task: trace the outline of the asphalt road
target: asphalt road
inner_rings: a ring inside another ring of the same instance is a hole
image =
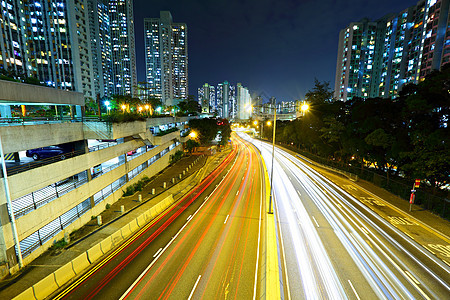
[[[93,269],[77,281],[60,292],[54,299],[200,299],[258,299],[263,292],[262,277],[262,240],[264,209],[263,197],[262,172],[260,157],[254,147],[235,138],[235,150],[227,160],[207,178],[188,196],[125,242],[121,247],[96,265]]]
[[[450,269],[445,258],[426,248],[427,243],[448,245],[447,238],[427,227],[412,221],[374,195],[361,196],[361,190],[350,184],[351,188],[341,188],[349,185],[348,181],[337,184],[320,174],[295,156],[277,148],[275,153],[273,185],[275,209],[280,249],[284,299],[447,299],[450,294]],[[272,146],[246,137],[260,148],[270,175],[271,171]]]

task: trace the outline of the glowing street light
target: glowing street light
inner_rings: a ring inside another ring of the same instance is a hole
[[[301,109],[303,113],[309,110],[309,105],[308,104],[304,102],[302,106],[301,105]]]
[[[258,125],[258,121],[256,119],[253,123],[255,126]]]
[[[126,107],[126,106],[124,103],[121,107],[123,111],[124,114]]]
[[[142,112],[143,108],[142,107],[138,107],[138,111],[141,112]]]
[[[191,131],[189,135],[191,137],[189,138],[195,139],[197,137],[197,133],[195,131]]]

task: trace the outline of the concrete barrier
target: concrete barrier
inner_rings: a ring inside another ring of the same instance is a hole
[[[34,295],[33,287],[30,287],[23,292],[12,299],[13,300],[30,300],[36,299]]]
[[[69,262],[55,271],[54,273],[55,277],[55,280],[58,286],[60,287],[66,283],[75,276],[75,272],[73,270],[72,266],[72,262]]]
[[[112,241],[111,236],[108,237],[104,239],[104,240],[100,242],[101,249],[104,255],[105,254],[112,248]]]
[[[136,219],[132,220],[128,225],[129,225],[129,228],[132,233],[136,232],[139,228],[138,224],[137,223]]]
[[[143,227],[147,222],[146,217],[146,213],[145,213],[143,214],[142,214],[136,218],[137,225],[140,227]]]
[[[58,286],[55,280],[55,278],[54,273],[51,273],[51,274],[47,276],[34,285],[33,286],[34,294],[36,299],[38,300],[42,300],[46,298],[52,293],[58,289]]]
[[[77,275],[85,270],[90,264],[90,263],[87,256],[87,252],[83,252],[83,253],[74,259],[72,261],[72,267],[74,271]]]
[[[111,235],[111,239],[113,244],[116,245],[122,241],[123,239],[120,228],[119,230],[118,230],[114,233]]]
[[[102,256],[103,254],[100,243],[98,243],[86,251],[88,259],[91,264]]]
[[[120,229],[123,239],[125,239],[129,236],[130,236],[132,232],[131,232],[129,224],[128,224],[124,226]]]

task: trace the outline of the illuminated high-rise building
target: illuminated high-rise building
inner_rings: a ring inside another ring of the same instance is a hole
[[[109,12],[111,39],[112,82],[112,94],[125,95],[135,95],[135,86],[137,85],[136,62],[134,25],[133,14],[133,0],[110,0],[108,4],[109,6]]]
[[[241,83],[237,83],[236,90],[236,97],[237,113],[236,118],[242,120],[249,119],[252,113],[251,102],[251,97],[248,88],[244,87]]]
[[[353,97],[397,97],[402,86],[408,83],[417,83],[433,70],[439,70],[442,66],[450,61],[450,26],[449,10],[450,0],[419,0],[416,5],[405,9],[399,13],[388,15],[374,22],[365,19],[360,22],[352,23],[340,32],[335,83],[335,98],[344,101]]]
[[[340,31],[339,40],[337,65],[336,69],[335,92],[336,99],[348,99],[355,96],[362,97],[367,97],[372,96],[374,88],[372,79],[375,56],[375,46],[377,27],[377,22],[371,22],[367,19],[364,19],[359,22],[354,22],[344,29]]]
[[[145,48],[146,70],[146,78],[150,91],[150,95],[160,98],[164,105],[173,105],[175,99],[186,99],[188,95],[188,60],[187,37],[187,27],[185,23],[173,23],[171,15],[169,11],[160,11],[160,18],[148,18],[144,19]]]
[[[113,86],[112,77],[111,34],[108,1],[106,0],[88,0],[90,38],[91,42],[92,61],[93,75],[95,94],[101,97],[110,96]]]
[[[425,9],[423,25],[420,72],[419,75],[419,80],[423,80],[432,70],[438,70],[444,64],[448,63],[450,60],[450,18],[449,14],[450,0],[428,0]]]
[[[217,85],[216,94],[216,109],[217,113],[221,118],[232,119],[235,111],[234,107],[235,105],[235,87],[227,81],[222,82]]]
[[[42,83],[55,88],[78,91],[83,93],[85,97],[94,97],[95,93],[92,69],[92,60],[88,19],[87,0],[72,0],[50,1],[37,0],[33,1],[23,0],[25,1],[11,1],[3,2],[2,9],[9,10],[1,15],[2,27],[0,67],[5,70],[12,71],[20,77],[31,76],[37,77]]]
[[[201,106],[202,110],[202,113],[209,114],[209,113],[213,113],[216,109],[216,98],[215,87],[206,83],[202,86],[202,87],[198,89],[198,101]]]

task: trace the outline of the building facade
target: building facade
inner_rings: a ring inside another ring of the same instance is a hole
[[[367,19],[352,23],[340,32],[338,50],[335,84],[335,98],[345,101],[354,97],[396,97],[404,84],[411,83],[417,83],[422,80],[433,70],[439,70],[443,64],[450,62],[449,0],[421,0],[414,6],[407,8],[399,13],[387,15],[376,21],[372,22]]]
[[[236,111],[237,113],[236,118],[242,120],[244,120],[249,119],[252,113],[251,102],[251,97],[248,88],[244,87],[241,83],[237,83],[236,88],[236,102],[237,106]]]
[[[187,34],[187,27],[185,23],[174,23],[171,15],[169,11],[160,11],[160,18],[148,18],[144,19],[145,48],[146,70],[146,77],[150,90],[151,95],[160,98],[164,105],[172,105],[175,103],[174,99],[187,99],[188,93],[188,57]]]
[[[133,94],[133,88],[136,84],[136,71],[132,1],[119,0],[115,1],[97,0],[24,1],[12,0],[3,2],[2,7],[3,12],[0,17],[2,24],[0,42],[0,67],[6,75],[21,78],[36,77],[41,83],[54,88],[82,92],[85,98],[94,98],[98,95],[105,96],[112,94]]]
[[[224,81],[214,86],[205,83],[202,87],[198,89],[198,102],[202,108],[202,112],[208,114],[215,114],[219,117],[229,119],[229,120],[237,118],[236,86],[232,85],[228,81]]]
[[[198,89],[198,101],[201,106],[203,115],[204,114],[208,114],[213,113],[216,111],[216,96],[215,87],[206,83],[202,86],[202,87]]]
[[[123,95],[135,95],[135,87],[137,84],[136,61],[135,46],[134,22],[133,17],[133,0],[113,0],[108,2],[109,17],[110,23],[111,54],[112,66],[112,72],[111,76],[112,80],[112,94]]]

